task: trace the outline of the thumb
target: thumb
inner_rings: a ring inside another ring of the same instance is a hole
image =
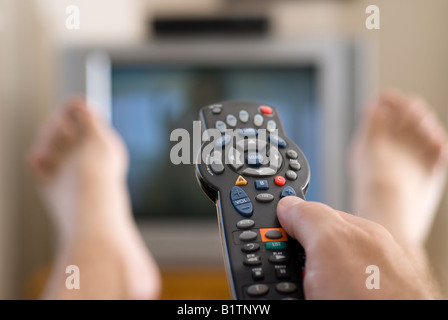
[[[317,202],[308,202],[298,197],[293,197],[289,196],[280,200],[277,207],[277,214],[279,221],[283,228],[289,235],[297,240],[304,247],[305,251],[309,245],[323,233],[333,226],[335,222],[340,222],[342,219],[337,212],[328,206]]]

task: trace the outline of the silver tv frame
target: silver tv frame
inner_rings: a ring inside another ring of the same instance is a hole
[[[324,202],[340,210],[351,211],[350,187],[346,161],[350,137],[361,108],[376,90],[376,44],[365,40],[340,37],[331,37],[321,38],[311,37],[291,39],[228,39],[214,40],[208,39],[160,40],[142,44],[122,46],[96,47],[78,47],[66,48],[62,51],[61,62],[61,88],[59,100],[63,100],[75,94],[86,94],[93,108],[107,119],[111,121],[111,72],[113,64],[177,64],[199,66],[247,66],[251,65],[282,66],[313,66],[317,71],[318,105],[322,109],[323,123],[323,140],[319,146],[322,157],[321,167],[325,178],[324,191]],[[163,267],[210,266],[223,266],[217,222],[200,222],[151,220],[139,222],[139,227],[146,242],[159,264]]]

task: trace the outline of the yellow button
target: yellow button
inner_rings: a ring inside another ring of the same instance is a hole
[[[241,176],[240,175],[236,181],[235,185],[238,186],[247,185],[247,181]]]

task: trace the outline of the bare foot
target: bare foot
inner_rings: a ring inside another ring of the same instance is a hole
[[[396,239],[407,246],[423,247],[433,221],[445,185],[447,166],[447,137],[443,128],[434,114],[422,99],[415,97],[407,97],[396,91],[389,91],[368,107],[358,133],[352,145],[351,164],[355,211],[361,216],[380,223],[390,231]]]
[[[126,175],[128,167],[127,153],[123,143],[116,133],[87,109],[84,99],[73,99],[67,107],[55,113],[41,131],[29,156],[29,165],[36,180],[43,199],[56,225],[59,238],[56,260],[44,297],[52,299],[153,299],[158,297],[160,286],[158,270],[147,250],[139,234],[131,213],[129,197],[126,185]],[[65,283],[67,275],[65,272],[68,265],[77,265],[80,271],[80,290],[67,290]]]

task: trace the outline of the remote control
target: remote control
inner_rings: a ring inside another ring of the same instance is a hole
[[[278,201],[284,196],[296,196],[304,198],[310,179],[309,165],[302,151],[286,135],[277,108],[253,102],[228,101],[201,108],[200,115],[204,141],[197,155],[196,176],[203,191],[216,205],[227,276],[231,293],[233,299],[304,299],[303,290],[303,280],[305,256],[303,249],[298,242],[288,236],[278,222],[276,211]]]

